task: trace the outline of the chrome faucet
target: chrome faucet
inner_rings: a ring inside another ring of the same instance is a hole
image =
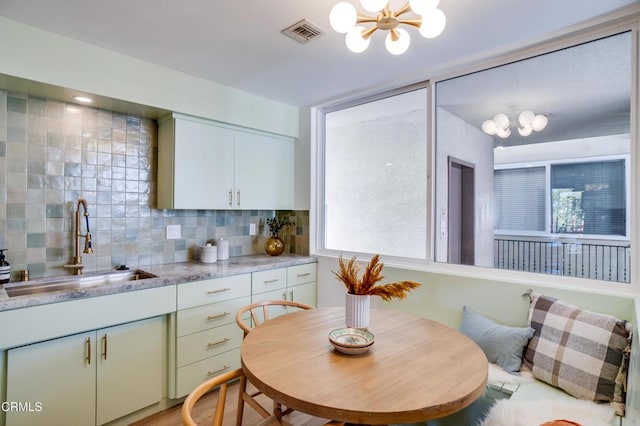
[[[91,235],[89,225],[89,215],[86,201],[81,198],[78,200],[75,212],[75,250],[73,259],[71,264],[64,265],[65,268],[72,268],[72,275],[82,275],[82,271],[84,267],[82,263],[82,257],[80,254],[80,238],[84,236],[85,242],[83,253],[85,254],[89,254],[93,253],[91,241]],[[84,216],[86,220],[86,233],[81,235],[80,212],[80,208],[82,205]]]

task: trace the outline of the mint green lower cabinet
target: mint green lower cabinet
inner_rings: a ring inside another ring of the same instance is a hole
[[[95,425],[95,412],[96,390],[95,386],[96,364],[95,331],[56,339],[8,350],[7,371],[7,402],[23,403],[28,410],[11,410],[6,413],[6,422],[7,426],[30,425]]]
[[[167,339],[163,331],[163,318],[157,317],[149,319],[107,328],[97,331],[97,346],[98,344],[96,383],[97,392],[96,415],[98,426],[160,401],[162,397],[163,339]]]
[[[285,300],[298,302],[313,306],[316,306],[316,263],[310,263],[284,268],[274,269],[252,273],[252,303],[271,300]],[[270,319],[274,318],[292,311],[298,310],[279,306],[269,306],[268,313]],[[260,311],[256,315],[261,316]]]
[[[7,426],[22,425],[90,425],[106,423],[157,402],[162,399],[162,386],[163,344],[165,325],[163,317],[147,319],[41,342],[8,350],[7,363],[7,401],[26,403],[32,410],[6,412],[6,422]]]

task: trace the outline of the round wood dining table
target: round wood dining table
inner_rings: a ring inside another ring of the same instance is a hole
[[[481,349],[471,340],[456,330],[437,322],[418,316],[385,309],[372,309],[369,329],[376,340],[366,353],[355,355],[348,355],[337,351],[327,337],[333,329],[344,327],[344,307],[299,311],[274,318],[253,329],[245,338],[241,347],[242,367],[250,382],[270,398],[295,410],[323,418],[357,424],[382,424],[419,422],[452,414],[469,405],[483,394],[487,379],[488,361]]]

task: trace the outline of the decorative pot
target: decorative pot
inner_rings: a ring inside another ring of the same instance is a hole
[[[277,256],[281,255],[284,251],[285,247],[284,241],[278,236],[271,236],[266,240],[265,245],[265,249],[266,253],[272,256]]]
[[[367,329],[369,325],[370,311],[370,295],[355,295],[347,292],[345,295],[345,325],[350,328]]]

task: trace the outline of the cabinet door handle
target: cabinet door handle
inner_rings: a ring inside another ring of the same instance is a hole
[[[289,293],[290,297],[291,302],[292,301],[294,300],[293,291],[292,289]]]
[[[223,289],[210,290],[205,292],[205,294],[215,294],[224,292],[229,291],[232,289],[230,288],[221,288]]]
[[[240,207],[241,203],[241,202],[240,199],[241,201],[240,195],[241,193],[239,189],[237,192],[237,206]]]
[[[230,368],[230,366],[229,365],[225,365],[221,368],[213,371],[208,371],[206,375],[207,375],[207,377],[213,376],[217,374]]]
[[[107,334],[104,334],[102,337],[102,355],[104,360],[107,360],[108,343],[108,339]]]
[[[92,364],[91,363],[91,341],[90,337],[87,337],[85,340],[85,349],[86,357],[85,359],[88,365]]]
[[[231,340],[231,338],[226,337],[222,339],[214,342],[210,342],[207,344],[207,348],[210,348],[227,342]]]
[[[311,275],[309,272],[305,272],[307,273],[297,274],[297,277],[305,277]]]
[[[229,313],[228,312],[224,312],[222,313],[216,314],[207,316],[207,321],[208,321],[220,318],[229,315]]]
[[[277,279],[265,280],[263,282],[264,284],[268,284],[273,283],[280,281],[280,280],[276,278]]]
[[[228,191],[229,199],[228,205],[231,207],[233,204],[233,199],[232,201],[233,195],[233,190],[231,189]]]

